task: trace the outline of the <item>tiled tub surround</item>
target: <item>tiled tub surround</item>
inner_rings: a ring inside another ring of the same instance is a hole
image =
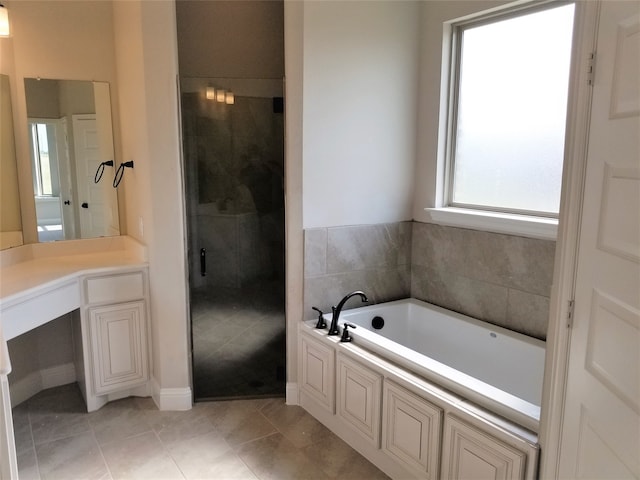
[[[305,262],[304,311],[307,319],[313,312],[310,307],[315,306],[327,313],[347,293],[356,289],[365,291],[373,304],[410,297],[410,274],[411,236],[412,222],[400,222],[398,223],[309,229],[305,230]],[[361,305],[360,301],[353,299],[344,308],[350,308]]]
[[[358,289],[364,290],[373,304],[410,297],[425,301],[525,334],[545,340],[556,242],[417,222],[399,222],[386,224],[307,229],[305,233],[305,318],[313,318],[312,305],[328,313],[346,292]],[[347,309],[362,305],[357,299],[346,304]]]
[[[548,321],[549,300],[554,266],[555,242],[425,223],[413,222],[412,250],[411,259],[411,296],[536,338],[545,339]]]

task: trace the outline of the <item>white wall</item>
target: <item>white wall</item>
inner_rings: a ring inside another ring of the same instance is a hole
[[[285,1],[284,9],[285,65],[286,86],[285,117],[285,190],[286,278],[287,363],[287,402],[297,404],[298,400],[296,387],[298,375],[298,322],[304,318],[303,308],[304,296],[304,262],[302,192],[303,164],[302,160],[303,156],[302,122],[303,118],[303,43],[304,3],[296,1]]]
[[[180,159],[177,84],[178,62],[177,57],[175,7],[173,2],[130,1],[113,3],[122,129],[123,158],[134,160],[134,169],[125,173],[128,233],[147,245],[149,254],[153,363],[153,375],[157,383],[154,395],[162,408],[189,408],[191,400],[188,342],[183,198]]]
[[[417,94],[420,2],[375,1],[367,2],[340,1],[304,3],[303,58],[303,218],[304,228],[391,222],[411,219],[411,213],[417,112],[415,99]]]
[[[260,0],[225,1],[180,0],[176,5],[179,36],[178,41],[180,51],[179,62],[181,77],[274,78],[282,79],[284,70],[283,25],[282,2]]]

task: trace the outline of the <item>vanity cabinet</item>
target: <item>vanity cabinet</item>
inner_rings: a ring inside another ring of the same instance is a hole
[[[335,357],[334,348],[328,346],[313,338],[309,335],[303,334],[301,338],[302,372],[301,383],[302,391],[310,396],[325,409],[333,414],[335,410],[335,396],[334,392],[335,378]]]
[[[442,466],[442,479],[464,479],[477,478],[501,480],[527,479],[527,452],[519,449],[497,438],[486,431],[462,420],[453,415],[448,414],[445,419]]]
[[[149,326],[147,310],[148,293],[147,270],[143,268],[112,274],[90,275],[83,279],[83,306],[81,318],[81,332],[84,350],[81,360],[83,365],[75,367],[84,371],[84,379],[80,383],[89,411],[96,410],[108,401],[119,396],[133,394],[132,389],[146,386],[150,380],[149,363]]]
[[[337,414],[369,443],[379,449],[380,441],[382,376],[344,355],[339,353],[337,363],[338,379],[337,386]]]
[[[21,403],[45,388],[45,369],[20,380],[20,386],[10,393],[7,376],[11,368],[6,342],[68,314],[72,317],[73,362],[52,368],[55,374],[47,374],[46,386],[55,386],[77,381],[89,412],[95,411],[110,401],[129,396],[151,396],[150,351],[149,286],[146,248],[129,237],[104,237],[84,240],[32,244],[1,251],[2,287],[0,298],[0,477],[17,478],[17,459],[12,424],[11,400]]]
[[[385,452],[421,478],[438,479],[439,463],[443,410],[424,399],[387,380],[384,385],[382,448]]]
[[[91,308],[89,310],[89,325],[91,342],[93,371],[93,387],[96,394],[100,395],[110,393],[145,382],[149,379],[146,344],[147,340],[146,331],[146,310],[144,300],[134,302]]]

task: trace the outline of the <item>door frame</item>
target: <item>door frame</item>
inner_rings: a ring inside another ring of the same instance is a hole
[[[554,288],[551,293],[539,439],[541,454],[539,478],[557,478],[559,464],[571,335],[571,324],[572,304],[575,294],[578,249],[580,241],[580,233],[589,133],[592,92],[590,70],[595,66],[591,56],[596,47],[598,22],[601,0],[576,1],[572,60],[570,82],[561,201],[553,281]]]

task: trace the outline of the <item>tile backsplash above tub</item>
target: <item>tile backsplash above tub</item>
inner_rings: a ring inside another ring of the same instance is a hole
[[[305,267],[304,312],[307,319],[315,317],[311,307],[316,306],[327,312],[348,292],[359,289],[364,290],[374,304],[401,298],[412,297],[442,306],[543,340],[546,335],[555,250],[555,242],[417,222],[399,222],[385,224],[307,229],[305,233]],[[361,306],[357,300],[351,300],[346,309]]]
[[[329,313],[332,305],[336,305],[345,294],[355,290],[364,290],[372,303],[380,303],[410,296],[410,274],[411,238],[412,222],[399,222],[397,223],[309,229],[305,231],[305,269],[304,308],[305,318],[312,318],[315,314],[310,307],[315,306]],[[361,305],[358,299],[353,299],[344,308],[353,308]]]
[[[541,339],[545,339],[548,322],[549,300],[554,266],[555,242],[425,223],[413,222],[411,290],[412,297],[432,303]]]

